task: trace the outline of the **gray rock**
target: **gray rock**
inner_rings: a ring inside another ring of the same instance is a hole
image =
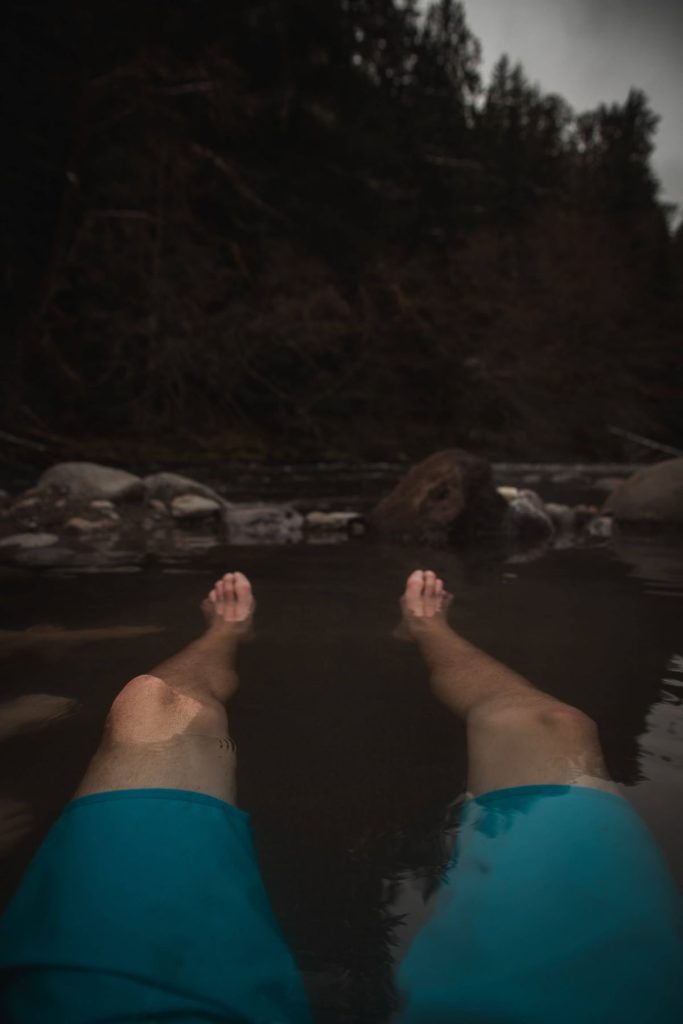
[[[611,538],[613,531],[613,521],[611,516],[603,515],[594,518],[588,522],[586,529],[588,535],[595,538],[606,539]]]
[[[496,488],[497,492],[505,501],[509,502],[518,497],[521,492],[519,488],[513,486],[503,485]]]
[[[304,518],[296,509],[289,505],[261,504],[232,504],[226,513],[226,522],[229,528],[231,541],[236,542],[251,540],[258,540],[264,542],[289,542],[300,539]]]
[[[189,495],[196,495],[211,499],[223,507],[227,507],[229,503],[211,488],[183,475],[167,472],[161,472],[143,477],[143,483],[148,501],[154,499],[169,502],[174,498]]]
[[[554,532],[553,522],[540,498],[535,492],[528,490],[522,490],[508,502],[505,524],[506,532],[515,538],[524,542],[540,540],[551,536]]]
[[[566,505],[555,503],[547,503],[545,506],[545,511],[550,518],[556,530],[563,532],[568,532],[574,529],[576,522],[576,515],[574,509]]]
[[[603,510],[611,512],[619,523],[669,526],[679,528],[683,527],[683,457],[669,460],[642,469],[629,478],[608,498]]]
[[[612,477],[603,477],[596,480],[593,485],[593,488],[606,494],[611,494],[624,483],[625,479],[624,477]]]
[[[582,484],[587,482],[586,475],[575,469],[567,469],[555,473],[552,477],[552,482],[555,484]]]
[[[89,534],[94,532],[111,530],[117,526],[116,521],[109,518],[103,519],[92,520],[77,516],[69,519],[65,524],[65,529],[82,534]]]
[[[109,512],[114,511],[115,507],[113,502],[107,499],[96,499],[89,502],[90,507],[96,510],[104,512]]]
[[[584,528],[594,518],[600,514],[600,510],[596,505],[578,504],[573,509],[575,517],[575,524],[577,528]]]
[[[305,528],[313,532],[343,532],[358,535],[362,534],[365,530],[363,517],[355,512],[337,512],[311,511],[305,517]]]
[[[183,494],[173,498],[171,502],[171,514],[175,519],[189,520],[203,519],[215,515],[221,511],[221,503],[214,499],[195,494]]]
[[[122,470],[87,462],[66,462],[56,464],[42,474],[37,485],[40,491],[52,487],[66,491],[71,497],[118,500],[140,496],[143,491],[141,478]]]
[[[32,494],[25,497],[21,497],[13,504],[13,511],[21,513],[36,508],[40,503],[40,499],[36,494]]]
[[[24,550],[44,548],[57,543],[59,538],[55,534],[37,532],[35,533],[21,533],[12,535],[0,540],[0,548],[18,548]]]

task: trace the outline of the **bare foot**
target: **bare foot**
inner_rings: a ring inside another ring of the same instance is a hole
[[[242,572],[225,573],[216,583],[201,606],[210,628],[229,632],[235,636],[241,637],[246,635],[251,627],[255,605],[250,582]]]
[[[401,605],[403,616],[403,628],[409,636],[414,636],[433,626],[446,624],[447,609],[452,599],[452,595],[446,592],[443,581],[431,570],[416,570],[407,578],[405,591],[401,599]]]

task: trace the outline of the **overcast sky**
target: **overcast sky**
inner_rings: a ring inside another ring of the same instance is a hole
[[[653,164],[663,186],[662,198],[683,206],[683,0],[464,0],[469,26],[482,43],[484,72],[487,76],[492,65],[504,51],[523,64],[529,78],[548,92],[560,92],[578,111],[590,108],[603,101],[624,101],[631,85],[643,89],[661,118]]]

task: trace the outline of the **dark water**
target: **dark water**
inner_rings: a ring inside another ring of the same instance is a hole
[[[462,727],[431,699],[425,671],[414,649],[391,634],[399,618],[397,601],[407,574],[416,567],[434,567],[455,594],[451,621],[466,636],[551,693],[582,708],[597,720],[610,772],[653,830],[676,876],[683,881],[683,628],[683,548],[659,540],[617,541],[610,547],[552,551],[536,561],[501,561],[497,556],[351,542],[340,545],[216,548],[187,567],[85,574],[4,572],[2,627],[3,700],[40,692],[78,700],[76,712],[36,732],[4,738],[0,745],[5,846],[1,872],[3,901],[11,894],[36,844],[70,796],[95,747],[109,704],[126,679],[153,666],[196,635],[202,621],[196,607],[218,573],[239,568],[252,578],[258,602],[255,636],[239,655],[241,690],[230,713],[237,744],[239,801],[252,814],[258,852],[271,901],[303,969],[320,1021],[380,1021],[390,1012],[392,960],[428,912],[429,901],[447,857],[458,802],[465,788],[465,748]],[[22,632],[46,624],[63,628],[50,638]],[[124,635],[129,626],[155,628],[144,635]]]

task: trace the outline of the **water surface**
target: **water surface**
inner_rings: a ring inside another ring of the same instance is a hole
[[[111,700],[128,677],[149,669],[195,636],[202,623],[197,606],[217,574],[240,568],[252,578],[258,603],[254,638],[239,654],[241,689],[230,715],[238,750],[239,800],[252,813],[259,858],[274,907],[302,968],[320,1021],[381,1021],[390,1014],[392,962],[429,911],[429,901],[446,861],[465,784],[464,730],[430,695],[426,673],[414,648],[392,635],[399,618],[398,600],[406,575],[416,567],[436,569],[456,596],[451,611],[453,624],[469,638],[552,694],[585,710],[598,721],[609,769],[654,832],[676,876],[683,881],[683,708],[683,550],[671,542],[618,540],[610,547],[557,550],[533,561],[501,560],[497,555],[374,544],[362,540],[336,545],[215,548],[181,566],[88,573],[5,571],[2,604],[3,701],[35,693],[70,698],[78,707],[41,730],[1,737],[2,809],[5,819],[1,896],[7,900],[38,841],[70,796],[95,747]]]

